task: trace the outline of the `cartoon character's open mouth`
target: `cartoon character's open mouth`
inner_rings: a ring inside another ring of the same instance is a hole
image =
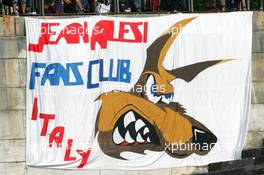
[[[100,95],[97,100],[102,102],[100,110],[98,113],[95,133],[98,133],[98,141],[102,151],[109,156],[120,159],[126,159],[120,155],[123,152],[131,152],[144,154],[146,150],[157,151],[164,151],[173,158],[184,158],[194,153],[200,155],[204,155],[210,152],[216,143],[217,138],[208,128],[198,121],[186,114],[186,110],[178,102],[173,102],[174,88],[170,83],[174,80],[178,78],[182,79],[188,82],[192,81],[198,74],[207,68],[230,60],[232,59],[206,61],[192,64],[172,70],[166,70],[163,66],[163,61],[171,45],[179,33],[172,31],[174,30],[181,29],[196,18],[188,18],[176,23],[172,26],[162,35],[153,42],[147,49],[147,60],[142,74],[137,82],[129,92],[110,92]],[[141,92],[133,91],[138,87],[147,87]],[[155,85],[157,91],[152,91]]]
[[[116,145],[127,146],[143,144],[153,144],[158,146],[162,145],[158,134],[159,132],[158,128],[153,125],[144,118],[134,110],[130,110],[120,116],[120,117],[115,124],[112,134],[113,141]],[[211,145],[213,147],[217,140],[216,136],[212,133],[197,127],[192,126],[192,134],[193,136],[191,141],[184,144],[189,144],[184,146],[189,146],[189,151],[206,152],[207,147],[205,147],[205,144]],[[177,152],[173,153],[172,149],[169,154],[175,154],[175,156],[187,156],[187,154],[177,154]],[[175,145],[166,144],[173,147],[177,146]],[[178,146],[183,146],[179,144]],[[164,141],[164,138],[161,139]],[[171,148],[174,149],[176,148]]]
[[[122,152],[131,152],[144,154],[145,150],[158,151],[165,151],[171,156],[177,158],[184,158],[194,153],[201,155],[207,154],[214,146],[217,141],[216,136],[205,126],[185,113],[185,109],[177,102],[171,102],[167,104],[160,100],[160,101],[156,103],[138,94],[132,94],[128,92],[110,92],[99,97],[102,101],[102,105],[98,115],[97,123],[98,141],[101,148],[104,153],[112,157],[123,159],[121,155]]]
[[[122,115],[117,121],[115,125],[112,137],[113,137],[113,142],[118,145],[128,146],[128,145],[149,144],[154,144],[159,145],[160,141],[155,128],[152,124],[145,119],[136,112],[132,110],[130,110]]]

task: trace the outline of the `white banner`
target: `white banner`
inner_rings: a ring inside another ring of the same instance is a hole
[[[30,166],[70,169],[150,169],[183,166],[199,166],[214,162],[239,159],[246,136],[250,103],[250,78],[252,27],[252,12],[237,12],[236,13],[206,14],[181,14],[142,18],[122,18],[98,16],[64,19],[48,19],[26,18],[27,42],[27,144],[26,162]]]

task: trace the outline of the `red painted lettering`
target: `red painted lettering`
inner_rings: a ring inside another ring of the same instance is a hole
[[[37,120],[38,110],[38,98],[35,97],[34,100],[33,104],[32,115],[31,120]]]
[[[64,131],[64,127],[60,126],[59,126],[55,128],[54,128],[51,133],[50,135],[49,142],[49,147],[52,147],[54,141],[56,143],[57,147],[61,147],[62,141],[63,141]]]
[[[72,139],[68,139],[67,146],[65,154],[64,161],[75,161],[76,159],[76,157],[72,157],[70,156],[72,147],[72,144],[73,140]]]
[[[72,23],[66,26],[60,31],[56,31],[56,27],[60,26],[60,23],[41,23],[41,34],[37,44],[30,43],[27,50],[34,52],[42,52],[45,45],[57,45],[61,40],[61,39],[65,40],[67,44],[77,44],[81,43],[82,38],[83,43],[87,43],[91,42],[90,44],[91,50],[95,50],[96,43],[103,49],[107,48],[108,41],[124,42],[133,43],[138,43],[147,42],[148,22],[120,22],[119,27],[118,34],[116,38],[114,37],[115,31],[115,25],[117,25],[117,22],[110,20],[102,20],[97,22],[93,28],[91,36],[91,41],[89,41],[88,28],[88,23],[84,21],[83,25],[79,23]],[[132,37],[126,37],[128,33],[132,33]],[[52,40],[50,39],[56,37]]]
[[[45,136],[47,134],[47,130],[49,122],[49,120],[54,120],[55,118],[55,114],[46,114],[40,113],[40,118],[43,119],[43,126],[41,132],[41,136]]]
[[[83,166],[87,163],[91,150],[90,149],[86,151],[88,152],[84,152],[83,150],[76,150],[78,153],[79,154],[82,156],[82,160],[80,164],[77,168],[83,168]]]

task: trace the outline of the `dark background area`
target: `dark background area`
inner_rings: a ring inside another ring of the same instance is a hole
[[[209,0],[193,0],[194,6],[194,11],[198,12],[202,12],[207,10]],[[250,10],[258,10],[260,6],[260,0],[250,0]],[[226,0],[226,8],[227,10],[231,10],[230,4],[229,6],[231,0]],[[218,2],[217,1],[217,6],[220,7],[219,1],[217,0]],[[238,0],[233,0],[236,1]]]

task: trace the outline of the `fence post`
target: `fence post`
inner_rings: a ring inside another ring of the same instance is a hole
[[[115,14],[119,13],[118,4],[117,6],[118,0],[112,0],[113,4],[112,2],[113,7],[113,11]]]
[[[188,0],[188,8],[189,12],[193,12],[194,11],[193,6],[193,0]]]
[[[116,11],[118,15],[120,13],[119,4],[119,0],[116,0]]]
[[[41,5],[40,3],[41,11],[41,15],[44,16],[45,15],[44,6],[44,0],[41,0]]]

